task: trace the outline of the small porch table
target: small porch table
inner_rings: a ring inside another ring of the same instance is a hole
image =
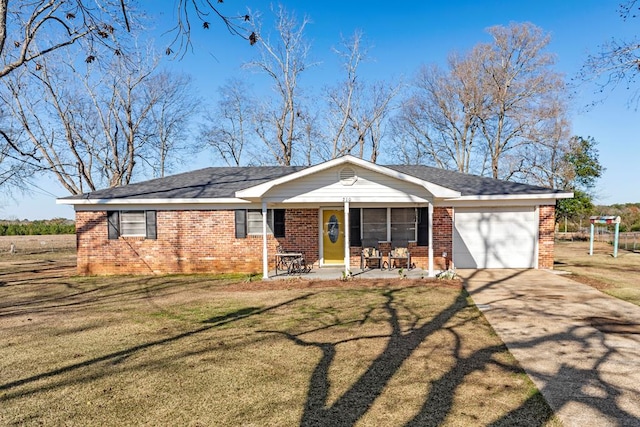
[[[275,254],[275,274],[277,275],[279,270],[284,272],[285,270],[288,274],[304,272],[306,268],[304,264],[303,255],[302,253],[294,252],[279,252]]]

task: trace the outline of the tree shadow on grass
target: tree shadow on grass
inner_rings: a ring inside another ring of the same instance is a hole
[[[344,322],[337,315],[321,327],[295,333],[284,330],[258,331],[281,335],[296,345],[319,350],[322,354],[311,374],[300,421],[301,426],[352,426],[368,413],[403,365],[430,336],[445,329],[454,339],[452,350],[453,365],[434,380],[416,387],[424,387],[425,397],[406,426],[436,426],[444,423],[452,413],[457,392],[473,373],[482,372],[492,366],[516,374],[523,373],[517,366],[503,363],[497,355],[505,352],[505,345],[487,345],[470,353],[463,348],[455,329],[449,322],[459,324],[466,321],[459,313],[469,308],[467,292],[462,290],[449,305],[427,320],[419,313],[403,305],[399,294],[403,289],[393,288],[384,290],[382,303],[374,308],[363,306],[360,319]],[[292,307],[315,294],[309,293],[265,308],[247,307],[205,320],[204,326],[166,338],[151,341],[84,361],[23,378],[0,385],[3,401],[109,375],[109,369],[82,370],[91,367],[100,367],[100,362],[115,365],[144,350],[155,349],[160,355],[164,346],[240,320],[258,316],[285,306]],[[386,339],[384,347],[369,364],[365,371],[357,378],[335,399],[330,401],[331,380],[330,371],[336,362],[337,348],[343,343],[371,339]],[[517,407],[499,417],[491,426],[527,425],[532,426],[544,425],[554,414],[539,393],[534,393]],[[376,335],[364,335],[331,342],[315,341],[308,338],[310,333],[342,326],[350,323],[363,325],[374,311],[382,308],[389,332]],[[606,414],[622,421],[619,425],[640,425],[639,420],[615,402],[620,393],[615,387],[609,386],[599,373],[577,372],[573,376],[585,387],[598,383],[605,396],[601,398],[611,405]],[[545,378],[547,385],[541,393],[562,393],[562,379],[572,368],[564,365],[559,373]],[[584,341],[584,334],[569,328],[555,339],[579,342]],[[593,404],[594,398],[585,393],[581,396],[566,396],[564,403],[579,402],[586,405]],[[540,340],[523,339],[520,345],[526,348],[542,344]],[[512,276],[492,281],[486,286],[495,286],[521,273],[516,271]],[[38,381],[52,378],[58,381],[42,385]],[[73,378],[62,375],[74,372],[83,373]],[[410,321],[405,321],[399,310],[410,315]],[[513,298],[520,298],[523,294],[514,294]],[[604,362],[610,355],[600,356]],[[25,389],[19,387],[31,385]]]
[[[402,289],[391,289],[384,292],[385,301],[383,305],[391,331],[388,335],[363,336],[330,342],[318,342],[302,338],[315,330],[310,330],[295,334],[281,331],[260,331],[280,334],[299,346],[318,348],[322,355],[310,377],[306,401],[300,423],[302,427],[319,426],[353,426],[370,410],[374,403],[382,394],[403,364],[429,336],[446,328],[455,336],[455,332],[446,326],[462,310],[468,308],[466,291],[462,290],[450,305],[438,313],[430,320],[420,325],[420,317],[406,307],[401,307],[410,313],[415,320],[408,327],[403,329],[398,311],[401,305],[395,295]],[[490,364],[497,365],[502,369],[520,373],[518,368],[500,363],[495,356],[506,351],[505,345],[495,345],[482,348],[467,356],[463,356],[460,340],[456,335],[456,345],[454,351],[454,366],[431,384],[424,384],[428,391],[421,409],[406,425],[411,426],[436,426],[443,423],[452,410],[457,389],[471,373],[485,369]],[[331,386],[329,375],[332,365],[335,361],[338,346],[348,342],[374,338],[387,338],[384,348],[363,373],[333,403],[329,405],[329,393]],[[525,402],[516,415],[533,423],[527,425],[541,425],[553,415],[547,405],[538,398],[531,398],[531,402]],[[512,418],[507,414],[502,425],[507,425]],[[323,327],[325,329],[343,324],[337,323]]]
[[[452,321],[460,311],[468,307],[467,300],[468,294],[463,290],[450,305],[442,310],[431,319],[422,324],[416,321],[408,327],[402,328],[398,311],[400,305],[396,297],[397,289],[384,292],[385,301],[383,305],[391,331],[388,335],[383,336],[387,341],[382,351],[369,364],[367,369],[334,400],[330,401],[330,371],[336,362],[337,346],[348,342],[376,338],[381,336],[360,336],[337,341],[315,341],[305,338],[312,330],[295,333],[284,331],[260,331],[282,335],[297,346],[317,348],[321,351],[321,356],[310,377],[306,400],[300,422],[302,427],[319,426],[353,426],[369,411],[388,386],[403,364],[429,336],[438,331],[445,329],[453,334],[456,340],[453,350],[454,365],[435,380],[424,384],[426,396],[419,410],[405,425],[410,426],[437,426],[443,424],[452,413],[457,392],[473,372],[485,372],[490,365],[515,375],[523,373],[518,365],[504,364],[497,356],[508,350],[504,344],[486,346],[469,353],[461,348],[460,341],[453,329],[447,326],[447,322]],[[532,394],[517,407],[503,414],[490,425],[495,426],[510,426],[514,425],[543,426],[555,416],[545,397],[560,396],[560,405],[578,402],[604,414],[607,418],[619,420],[620,425],[640,425],[640,420],[621,406],[618,401],[621,392],[606,381],[599,372],[579,372],[573,368],[563,365],[557,374],[547,376],[545,388]],[[570,329],[557,336],[546,337],[542,340],[524,339],[520,345],[525,348],[545,344],[544,339],[572,341],[581,344],[585,339],[584,334],[577,330]],[[571,378],[581,382],[573,389],[586,390],[594,384],[605,395],[596,399],[586,391],[569,396],[562,392],[564,378]],[[522,273],[518,271],[509,276],[489,282],[486,286],[495,286]],[[323,329],[343,325],[338,322],[332,325],[325,325]],[[600,357],[600,363],[605,361],[610,355],[606,354]]]
[[[243,308],[231,313],[221,316],[212,318],[205,321],[208,325],[163,339],[148,342],[77,363],[72,364],[59,368],[13,381],[4,384],[0,384],[0,392],[7,392],[18,387],[45,379],[55,377],[67,373],[96,365],[103,362],[109,362],[113,364],[120,363],[132,355],[151,348],[158,347],[188,338],[227,324],[278,309],[308,298],[314,293],[308,293],[284,302],[263,308]],[[12,397],[24,396],[30,392],[19,392],[14,395],[4,394],[2,400],[9,399]],[[30,391],[33,393],[43,391],[48,388],[56,388],[62,385],[58,383],[47,387],[42,387],[36,390]]]

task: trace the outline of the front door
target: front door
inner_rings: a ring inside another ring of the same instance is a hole
[[[345,236],[344,223],[344,210],[323,210],[322,218],[323,228],[323,235],[322,239],[323,245],[323,253],[324,265],[344,265],[344,240]]]

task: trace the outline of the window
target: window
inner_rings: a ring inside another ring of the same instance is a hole
[[[402,242],[410,242],[417,241],[419,246],[423,246],[428,244],[428,208],[379,208],[361,209],[362,215],[362,221],[358,225],[363,241],[381,241]]]
[[[120,235],[126,237],[146,237],[146,220],[144,211],[122,211],[120,217]]]
[[[416,208],[391,208],[391,242],[407,242],[416,240]]]
[[[235,238],[244,238],[248,235],[262,235],[263,228],[262,221],[262,211],[257,209],[245,210],[235,210]],[[285,209],[269,209],[267,212],[267,233],[272,234],[276,237],[285,237]]]
[[[248,210],[247,215],[247,232],[249,235],[262,234],[263,230],[262,210]],[[273,210],[267,210],[267,234],[273,234]]]
[[[120,237],[142,237],[150,239],[157,239],[156,215],[156,211],[110,211],[107,213],[108,239],[117,239]]]
[[[362,221],[361,225],[362,233],[362,240],[369,241],[387,241],[387,208],[373,208],[371,209],[362,209]]]

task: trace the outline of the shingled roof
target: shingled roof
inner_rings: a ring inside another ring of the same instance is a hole
[[[190,199],[201,198],[205,199],[234,198],[236,191],[246,189],[306,169],[304,166],[268,166],[266,167],[212,167],[108,189],[63,198],[63,200],[105,200],[118,199],[122,200],[141,199]],[[460,173],[422,165],[390,165],[384,166],[395,171],[457,191],[463,196],[530,195],[563,193],[558,190]]]
[[[432,167],[421,165],[390,165],[386,167],[408,175],[460,192],[462,196],[469,196],[478,195],[482,196],[497,195],[516,195],[539,194],[558,194],[565,191],[542,187],[478,176]]]
[[[264,183],[296,172],[306,168],[301,166],[268,166],[266,167],[212,167],[131,184],[124,186],[106,189],[69,197],[63,199],[141,199],[198,198],[234,198],[236,191]]]

